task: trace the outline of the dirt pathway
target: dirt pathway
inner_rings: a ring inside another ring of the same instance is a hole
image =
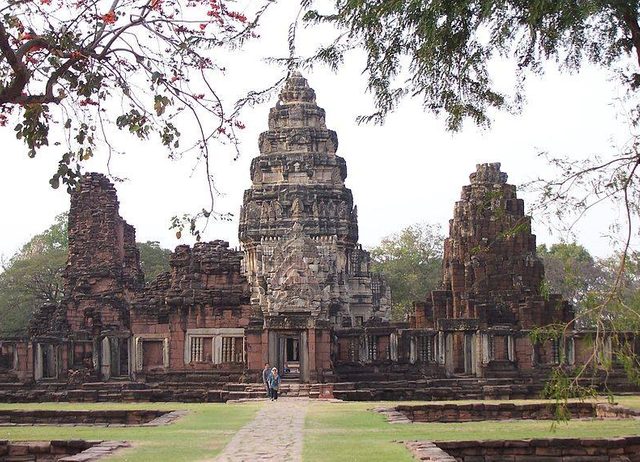
[[[304,422],[307,409],[308,399],[304,398],[281,398],[274,402],[269,401],[257,414],[254,420],[240,429],[216,460],[220,462],[261,461],[286,461],[297,462],[302,460],[303,436]]]

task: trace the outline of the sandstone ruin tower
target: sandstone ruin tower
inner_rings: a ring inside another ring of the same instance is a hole
[[[440,359],[451,373],[480,373],[477,363],[481,363],[484,375],[497,371],[504,373],[514,369],[514,359],[520,344],[515,343],[516,333],[549,324],[569,322],[573,316],[572,308],[557,294],[544,295],[541,290],[544,274],[544,265],[536,253],[536,237],[531,231],[531,217],[526,215],[523,200],[518,198],[515,186],[507,183],[507,174],[500,170],[500,163],[477,164],[475,172],[470,175],[470,184],[462,188],[461,198],[455,205],[453,218],[450,222],[449,236],[444,242],[443,271],[443,290],[431,291],[425,303],[416,305],[416,327],[436,328],[440,333]],[[521,341],[523,357],[530,354],[531,345]],[[478,334],[482,334],[482,342],[475,341]],[[482,361],[476,361],[481,353]]]
[[[544,307],[541,289],[544,276],[544,265],[536,253],[536,237],[531,231],[531,217],[525,214],[524,200],[518,198],[515,186],[507,183],[507,174],[501,171],[499,163],[477,164],[476,171],[470,175],[470,184],[463,187],[461,198],[455,205],[453,218],[450,222],[450,236],[445,240],[443,264],[443,284],[453,295],[453,312],[449,313],[449,317],[457,318],[466,317],[478,318],[484,326],[515,326],[528,329],[534,325],[544,325],[566,317],[571,313],[555,313],[556,304],[561,303],[561,296],[552,296],[554,302]]]
[[[251,286],[254,314],[264,319],[264,328],[349,327],[365,323],[373,318],[386,320],[390,318],[389,291],[381,280],[370,273],[370,255],[358,243],[357,212],[351,190],[345,187],[347,172],[345,159],[336,155],[338,144],[337,134],[326,127],[324,110],[316,105],[315,92],[298,72],[294,72],[287,81],[278,102],[269,115],[269,130],[261,134],[259,141],[260,156],[253,159],[251,167],[252,186],[245,193],[240,215],[239,238],[244,250],[244,270]]]
[[[140,266],[139,251],[136,246],[135,229],[119,215],[119,203],[115,188],[105,175],[94,173],[86,173],[71,196],[68,227],[69,245],[68,262],[63,274],[64,298],[60,305],[44,305],[34,316],[30,325],[31,334],[45,341],[35,343],[35,379],[56,377],[59,372],[93,363],[94,374],[100,373],[103,378],[130,376],[129,362],[130,302],[136,292],[144,287],[144,278]],[[61,355],[55,345],[60,342],[67,342],[72,347],[70,352]]]

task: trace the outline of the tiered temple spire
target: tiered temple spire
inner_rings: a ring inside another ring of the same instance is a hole
[[[338,325],[355,323],[352,308],[365,320],[371,317],[389,317],[386,311],[373,306],[373,300],[382,298],[372,296],[369,256],[358,244],[357,212],[354,206],[351,190],[345,187],[347,172],[345,159],[336,155],[338,140],[337,133],[327,128],[325,121],[325,111],[317,105],[315,92],[299,72],[294,71],[286,81],[278,102],[269,113],[269,130],[261,134],[259,142],[260,155],[252,161],[251,169],[252,187],[245,192],[240,218],[239,237],[245,251],[245,271],[253,286],[254,302],[262,308],[255,311],[272,315],[283,310],[306,311],[325,320],[331,319]],[[307,289],[304,296],[284,287],[293,280],[287,274],[294,267],[306,280],[316,280],[319,293],[311,294]],[[300,262],[288,254],[293,249],[301,253]],[[358,278],[359,283],[349,287],[349,278]],[[293,246],[286,243],[292,239],[297,239],[300,245]],[[275,275],[283,280],[277,281]]]

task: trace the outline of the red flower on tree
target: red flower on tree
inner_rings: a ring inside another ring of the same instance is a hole
[[[101,18],[105,24],[114,24],[116,20],[116,16],[114,11],[111,11],[106,14],[102,15]]]

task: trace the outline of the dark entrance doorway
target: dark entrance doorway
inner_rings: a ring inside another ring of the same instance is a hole
[[[299,340],[296,338],[286,338],[286,345],[285,360],[290,363],[293,362],[299,362]]]
[[[281,335],[279,338],[279,348],[278,367],[280,374],[283,379],[294,379],[299,380],[301,375],[301,362],[300,339],[300,335]]]

